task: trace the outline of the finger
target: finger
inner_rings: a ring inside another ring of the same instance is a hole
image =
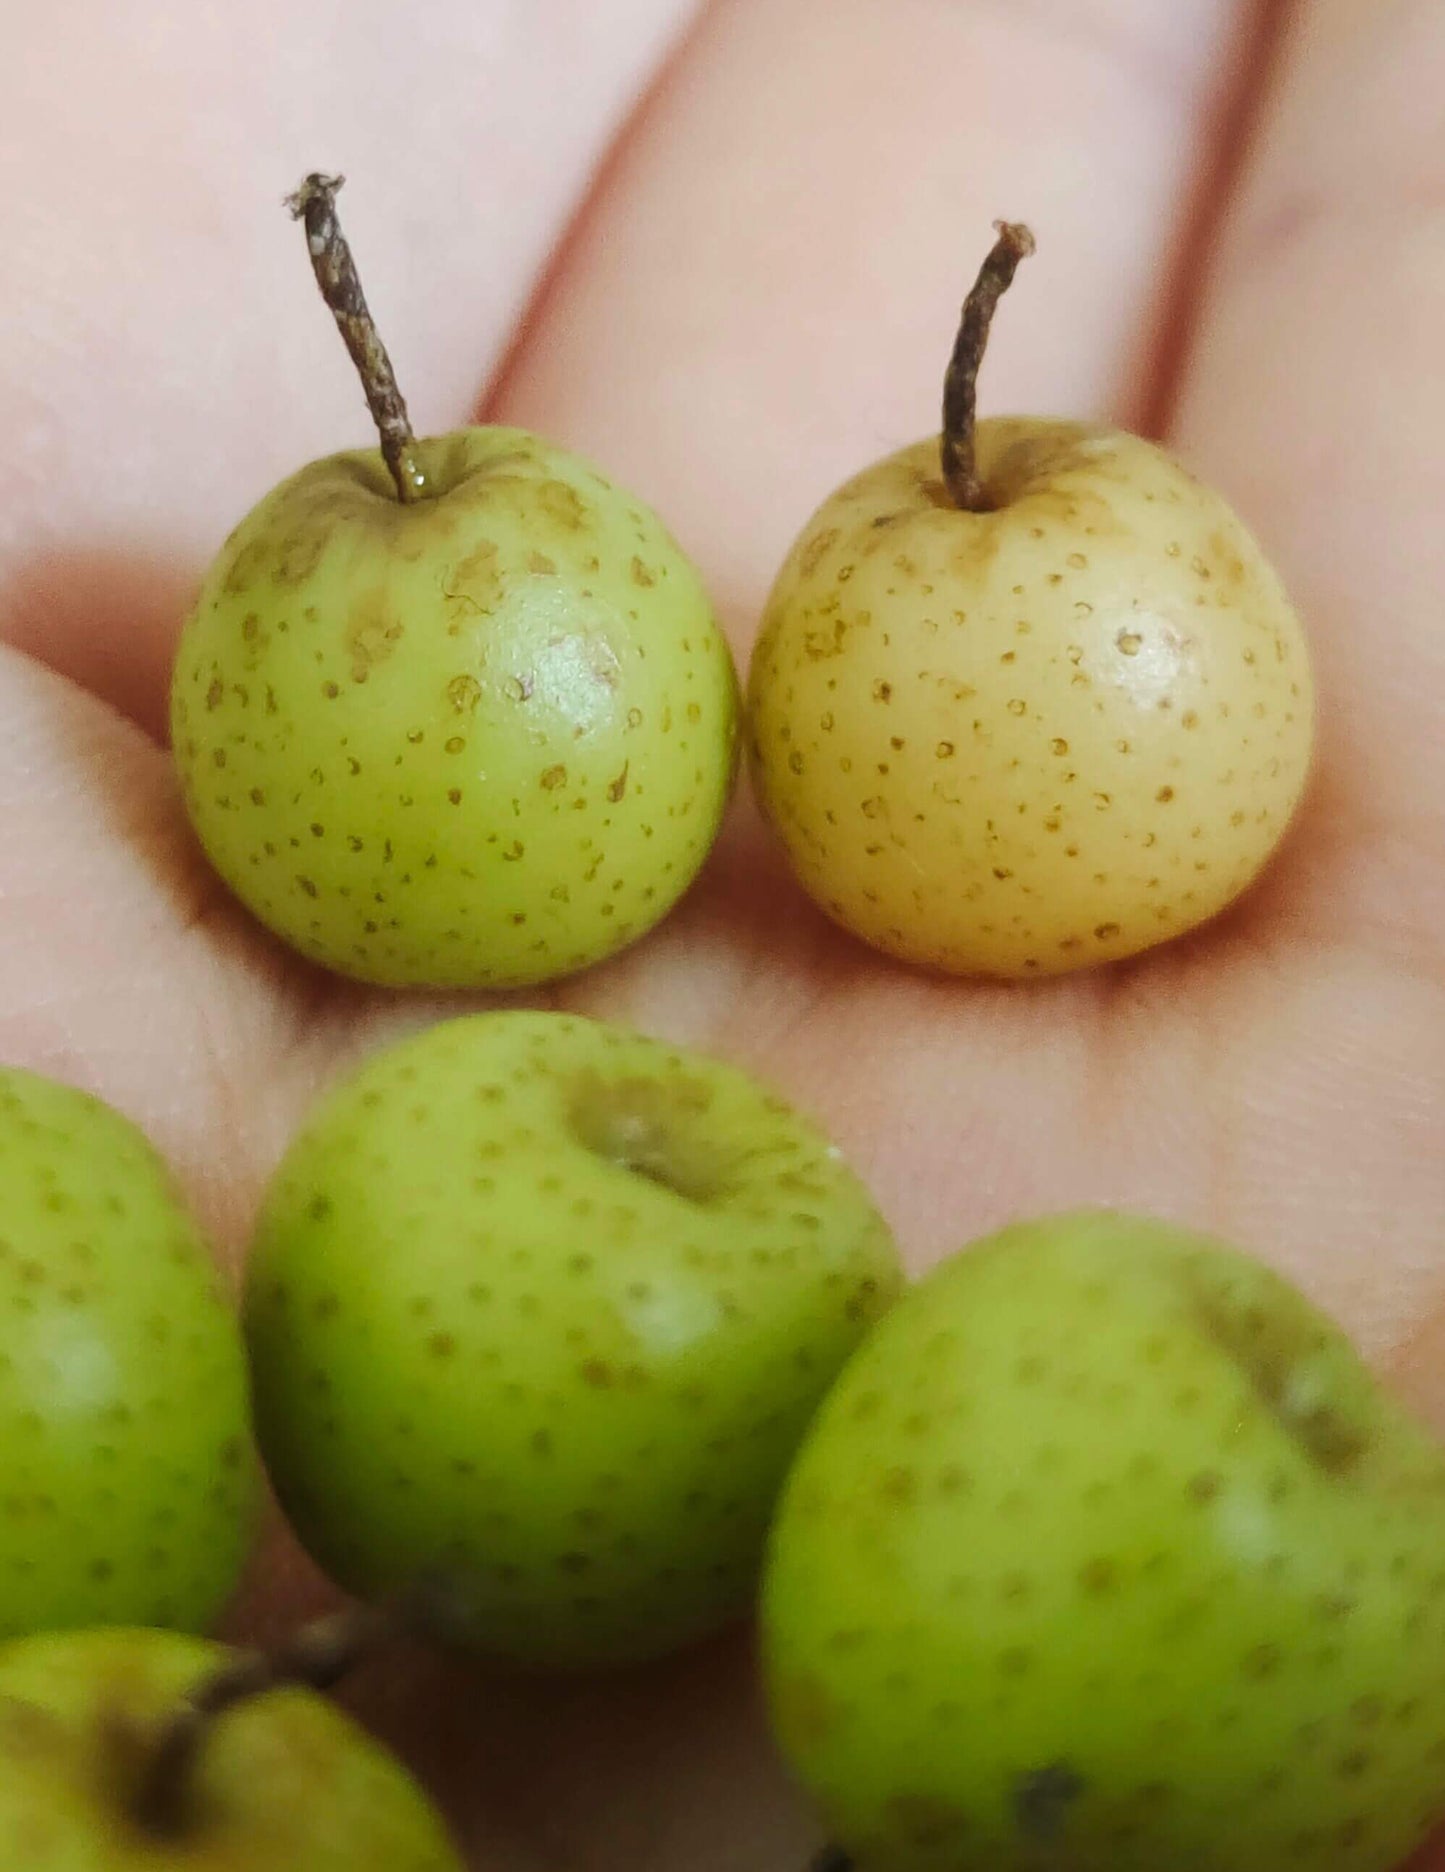
[[[1176,440],[1232,496],[1278,560],[1310,625],[1321,693],[1317,784],[1271,888],[1279,930],[1270,992],[1215,1036],[1230,1069],[1237,1197],[1226,1222],[1240,1239],[1290,1243],[1297,1270],[1383,1358],[1441,1298],[1436,1225],[1445,1197],[1439,1130],[1445,1103],[1445,751],[1437,724],[1445,655],[1438,596],[1445,583],[1445,462],[1438,447],[1445,411],[1437,338],[1445,322],[1445,219],[1441,213],[1439,96],[1445,80],[1445,12],[1425,5],[1367,9],[1350,0],[1321,0],[1300,9],[1284,52],[1279,87],[1224,238],[1177,415]],[[1350,1139],[1343,1153],[1313,1146],[1308,1204],[1300,1219],[1281,1218],[1278,1164],[1311,1135]]]
[[[0,635],[91,687],[157,730],[172,642],[199,572],[231,527],[268,486],[312,456],[371,441],[365,409],[280,199],[310,168],[351,171],[343,207],[366,284],[420,430],[451,427],[473,403],[552,244],[631,99],[691,9],[691,0],[617,0],[607,8],[550,0],[524,7],[434,0],[421,23],[375,0],[339,10],[321,0],[277,0],[177,16],[160,0],[120,8],[91,3],[29,10],[10,23],[0,74],[0,173],[29,181],[0,195],[0,407],[5,410],[6,495],[0,519]]]
[[[1445,635],[1438,626],[1445,579],[1445,455],[1445,375],[1439,367],[1439,334],[1445,326],[1445,147],[1437,101],[1445,84],[1445,11],[1425,5],[1365,8],[1353,0],[1319,0],[1299,11],[1275,102],[1224,239],[1174,429],[1181,446],[1233,495],[1277,555],[1311,627],[1322,695],[1318,786],[1298,856],[1320,891],[1321,933],[1361,927],[1394,941],[1404,962],[1436,962],[1445,897],[1445,741],[1438,732],[1438,699],[1445,682]]]
[[[1112,0],[1065,8],[891,0],[726,0],[713,8],[620,152],[552,278],[490,411],[574,441],[655,502],[701,561],[742,642],[784,548],[813,505],[847,472],[937,424],[941,377],[959,301],[1000,214],[1028,219],[1041,248],[998,322],[983,392],[989,407],[1138,412],[1149,402],[1149,364],[1172,235],[1230,83],[1248,11],[1225,0]]]

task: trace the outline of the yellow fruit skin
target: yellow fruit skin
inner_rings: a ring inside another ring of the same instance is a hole
[[[503,988],[548,980],[591,965],[643,935],[685,891],[714,841],[733,779],[738,683],[700,578],[654,514],[572,454],[518,429],[479,426],[416,445],[438,494],[403,507],[375,449],[315,461],[269,493],[237,528],[212,566],[180,645],[172,689],[172,737],[189,816],[216,869],[257,917],[311,960],[363,980],[393,985]]]
[[[804,886],[836,921],[883,951],[947,972],[1016,978],[1053,974],[1138,953],[1215,915],[1256,876],[1288,824],[1307,778],[1313,730],[1313,688],[1304,634],[1276,575],[1228,505],[1155,445],[1125,433],[1066,422],[1000,418],[978,425],[978,461],[995,510],[975,515],[952,507],[939,479],[937,439],[919,442],[870,467],[823,502],[792,549],[770,596],[749,674],[754,784]]]

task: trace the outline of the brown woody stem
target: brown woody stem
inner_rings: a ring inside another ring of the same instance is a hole
[[[402,503],[414,502],[429,495],[425,473],[418,460],[413,429],[386,350],[368,308],[351,252],[336,215],[335,197],[345,178],[312,173],[285,202],[294,218],[303,220],[314,274],[360,376],[367,402],[379,433],[381,450]]]
[[[1013,280],[1019,261],[1035,252],[1034,237],[1025,225],[1000,221],[994,224],[999,237],[982,266],[963,307],[958,332],[945,377],[943,400],[941,463],[943,480],[956,506],[964,511],[983,512],[990,506],[975,465],[976,382],[997,303]]]
[[[132,1812],[139,1827],[155,1836],[173,1837],[185,1828],[197,1761],[218,1720],[235,1707],[281,1687],[299,1685],[322,1691],[334,1685],[385,1640],[398,1632],[403,1622],[394,1608],[358,1605],[305,1625],[275,1652],[248,1651],[237,1654],[185,1697],[146,1748],[145,1765],[134,1793]]]

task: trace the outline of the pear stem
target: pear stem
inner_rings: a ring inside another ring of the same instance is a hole
[[[962,309],[960,324],[944,380],[941,450],[942,479],[955,505],[963,511],[988,512],[990,504],[977,471],[975,456],[976,384],[997,303],[1012,282],[1019,262],[1036,251],[1033,235],[1024,224],[999,221],[994,224],[999,238],[986,257]]]
[[[358,1604],[305,1625],[274,1652],[244,1651],[229,1660],[183,1698],[148,1747],[144,1769],[133,1797],[132,1815],[143,1830],[157,1837],[173,1837],[184,1829],[196,1763],[217,1721],[233,1708],[281,1687],[300,1685],[319,1691],[330,1688],[360,1663],[378,1644],[398,1632],[396,1609]]]
[[[314,274],[358,372],[380,439],[381,451],[402,503],[411,503],[428,496],[427,478],[417,456],[414,432],[386,350],[367,305],[355,264],[336,215],[335,197],[346,178],[312,172],[286,201],[293,218],[303,220]]]

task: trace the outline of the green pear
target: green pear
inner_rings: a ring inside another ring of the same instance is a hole
[[[0,1864],[14,1872],[333,1872],[462,1872],[439,1819],[401,1766],[324,1698],[307,1688],[280,1689],[227,1711],[204,1739],[174,1818],[161,1825],[142,1817],[138,1796],[149,1751],[177,1704],[228,1658],[225,1649],[191,1637],[149,1629],[111,1628],[36,1636],[0,1647]]]
[[[1276,1273],[1213,1240],[1145,1219],[1091,1212],[1011,1228],[939,1267],[901,1302],[847,1368],[808,1435],[782,1501],[766,1575],[763,1613],[769,1689],[779,1738],[836,1839],[870,1872],[1364,1872],[1389,1872],[1445,1809],[1445,1451],[1385,1393],[1340,1331]]]
[[[461,1642],[526,1665],[574,1666],[638,1659],[677,1647],[748,1606],[776,1493],[813,1409],[900,1282],[894,1245],[856,1176],[811,1124],[735,1068],[598,1022],[548,1013],[496,1012],[447,1022],[381,1053],[328,1095],[291,1148],[261,1209],[244,1300],[262,1449],[286,1511],[313,1556],[350,1591],[376,1597],[423,1579],[447,1581]]]
[[[94,1097],[31,1073],[0,1067],[0,1638],[65,1625],[137,1622],[200,1629],[215,1617],[232,1591],[251,1540],[260,1482],[251,1436],[244,1350],[235,1313],[204,1242],[156,1152],[132,1123]]]
[[[405,468],[380,448],[342,453],[307,465],[266,494],[229,537],[209,570],[179,647],[172,684],[172,739],[188,812],[215,869],[257,917],[308,958],[340,973],[383,984],[498,988],[540,982],[591,965],[643,935],[686,890],[714,841],[734,777],[738,687],[732,662],[699,576],[654,512],[573,453],[518,428],[479,426],[404,444]],[[307,199],[322,252],[346,256],[322,177]]]

